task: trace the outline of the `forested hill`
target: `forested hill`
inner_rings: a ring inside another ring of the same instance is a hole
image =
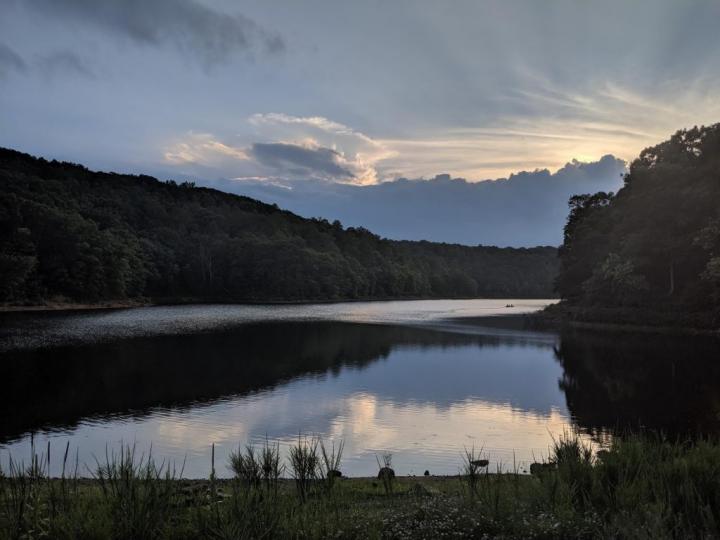
[[[564,243],[560,250],[561,262],[558,291],[571,304],[590,306],[642,307],[649,311],[687,312],[714,311],[720,316],[720,169],[720,123],[712,126],[679,131],[667,141],[643,151],[631,165],[622,189],[616,195],[601,193],[571,198],[571,212],[565,230]]]
[[[90,302],[134,298],[235,301],[282,301],[428,297],[548,297],[553,295],[553,281],[557,272],[557,249],[550,247],[518,249],[385,240],[360,227],[344,229],[340,223],[306,219],[258,201],[184,183],[162,182],[150,177],[94,172],[79,165],[35,158],[12,150],[0,149],[0,303],[35,303],[51,300]]]

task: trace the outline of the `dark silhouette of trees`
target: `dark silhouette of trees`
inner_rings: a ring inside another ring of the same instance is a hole
[[[644,150],[631,165],[622,189],[615,195],[602,193],[573,197],[570,201],[570,213],[565,229],[564,243],[560,249],[561,267],[556,286],[560,296],[571,303],[612,306],[664,306],[672,309],[693,310],[712,309],[717,305],[720,274],[720,123],[710,126],[678,131],[668,141]]]
[[[162,182],[150,177],[94,172],[75,164],[37,159],[13,150],[0,150],[0,302],[37,302],[45,300],[96,301],[144,297],[160,300],[277,301],[436,297],[546,297],[552,295],[552,282],[557,271],[556,248],[518,249],[385,240],[362,228],[343,228],[340,223],[319,219],[306,219],[252,199],[199,187],[191,183]]]

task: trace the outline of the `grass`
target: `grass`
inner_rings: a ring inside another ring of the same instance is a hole
[[[316,438],[300,438],[290,453],[286,476],[277,445],[239,447],[228,460],[235,477],[219,481],[213,472],[208,480],[183,480],[180,471],[126,446],[116,453],[109,452],[95,464],[92,478],[79,478],[77,464],[64,448],[62,477],[47,478],[51,450],[35,453],[29,465],[13,462],[0,476],[0,539],[89,539],[395,538],[720,538],[720,444],[711,441],[673,442],[658,438],[634,436],[616,440],[610,449],[595,455],[577,437],[565,436],[555,442],[549,460],[530,475],[491,469],[474,449],[466,450],[458,477],[395,477],[389,487],[380,479],[345,478],[329,471],[340,471],[343,445],[328,446]],[[379,465],[390,467],[390,459],[378,458]]]
[[[298,496],[301,502],[306,502],[314,483],[318,479],[320,464],[320,459],[318,453],[319,440],[316,438],[304,438],[299,435],[297,444],[290,448],[290,464]]]

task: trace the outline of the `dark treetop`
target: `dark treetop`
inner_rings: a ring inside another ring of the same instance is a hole
[[[679,131],[667,141],[643,151],[631,165],[622,189],[616,194],[601,193],[573,197],[570,201],[571,210],[565,230],[564,243],[560,250],[561,266],[557,287],[562,297],[571,304],[600,307],[640,308],[680,313],[717,310],[720,299],[720,123],[712,126]]]
[[[518,249],[385,240],[362,228],[343,228],[339,222],[303,218],[259,201],[185,183],[162,182],[150,177],[94,172],[75,164],[38,159],[15,151],[0,149],[0,302],[40,302],[50,299],[77,301],[116,300],[134,298],[241,301],[271,301],[430,297],[552,297],[552,283],[557,271],[557,249],[550,247]]]

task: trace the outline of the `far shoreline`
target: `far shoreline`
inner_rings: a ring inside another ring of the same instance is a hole
[[[720,336],[720,327],[716,328],[709,327],[643,323],[619,322],[611,322],[600,320],[594,320],[590,318],[580,319],[573,318],[570,313],[564,310],[567,307],[555,303],[534,312],[524,313],[507,313],[448,318],[447,321],[471,327],[481,327],[508,330],[538,332],[559,332],[567,329],[617,333],[659,334],[677,336]]]
[[[199,299],[195,298],[181,299],[146,299],[110,301],[93,303],[71,302],[49,302],[41,304],[17,305],[0,305],[0,313],[13,313],[32,312],[39,313],[52,312],[126,309],[146,307],[188,306],[195,305],[261,306],[263,305],[272,306],[351,303],[374,302],[429,301],[474,300],[522,301],[527,300],[543,300],[556,301],[560,299],[535,297],[519,298],[494,297],[377,297],[371,298],[337,299],[279,300],[247,300],[229,301],[225,299]]]
[[[558,332],[565,329],[626,333],[659,334],[682,336],[720,336],[720,326],[716,327],[686,325],[654,324],[650,321],[637,323],[623,320],[628,314],[615,309],[600,316],[599,311],[584,309],[581,314],[576,307],[563,304],[558,298],[451,297],[440,298],[432,297],[381,297],[379,298],[347,299],[229,301],[225,299],[203,299],[193,298],[171,299],[133,299],[92,303],[52,301],[42,304],[20,305],[0,305],[0,314],[46,314],[67,312],[102,311],[154,307],[217,305],[238,306],[291,306],[324,304],[401,302],[422,301],[483,300],[492,300],[516,302],[526,300],[546,300],[553,303],[534,312],[493,314],[446,318],[447,321],[471,326],[521,331],[551,331]],[[608,322],[607,317],[617,319]]]
[[[644,308],[617,308],[587,307],[571,305],[561,301],[529,315],[532,320],[531,324],[537,328],[558,329],[567,328],[615,332],[626,332],[689,336],[697,335],[720,336],[720,323],[717,319],[720,314],[709,312],[665,312]]]

